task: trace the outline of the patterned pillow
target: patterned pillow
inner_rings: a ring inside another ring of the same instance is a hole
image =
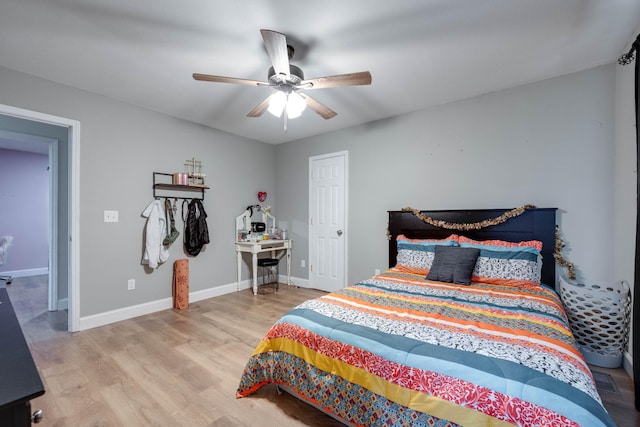
[[[461,247],[468,247],[481,249],[472,276],[473,282],[513,285],[527,285],[540,283],[542,262],[541,258],[542,242],[538,241],[527,241],[515,243],[498,240],[477,241],[461,236],[458,240]]]
[[[397,241],[397,249],[396,268],[410,273],[425,276],[428,274],[433,262],[435,251],[435,247],[439,245],[450,246],[458,246],[458,235],[453,234],[444,239],[410,239],[403,235],[398,235],[396,239]]]

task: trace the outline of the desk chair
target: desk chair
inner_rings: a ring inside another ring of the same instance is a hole
[[[258,275],[259,279],[258,294],[271,293],[278,290],[279,284],[278,282],[279,278],[279,274],[278,269],[279,259],[269,258],[261,258],[257,260],[258,268]]]
[[[5,264],[6,262],[9,247],[11,246],[13,240],[13,236],[4,236],[0,238],[0,266]],[[0,275],[0,281],[5,281],[8,286],[12,281],[12,277],[7,275]]]

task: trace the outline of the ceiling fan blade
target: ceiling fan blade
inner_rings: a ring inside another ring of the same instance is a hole
[[[264,42],[265,46],[271,62],[274,68],[276,75],[281,76],[281,80],[286,81],[290,76],[290,72],[289,59],[286,38],[285,34],[270,30],[260,29]]]
[[[214,82],[229,83],[246,85],[253,86],[269,86],[269,83],[254,80],[237,78],[220,76],[211,75],[194,73],[192,77],[196,80]]]
[[[250,111],[247,115],[247,117],[259,117],[266,111],[269,106],[269,102],[273,94],[264,99],[260,104],[259,104]]]
[[[312,85],[306,89],[312,89],[327,88],[343,86],[366,85],[370,85],[372,80],[369,70],[364,72],[359,72],[323,77],[316,78],[302,81],[299,86],[310,84]]]
[[[299,93],[300,96],[304,98],[307,103],[307,106],[318,114],[325,119],[330,119],[336,116],[338,114],[329,108],[322,104],[318,101],[304,93]]]

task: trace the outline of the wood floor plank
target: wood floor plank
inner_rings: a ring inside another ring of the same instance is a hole
[[[176,425],[176,420],[157,402],[155,398],[151,395],[134,380],[132,379],[102,389],[99,394],[101,399],[109,407],[112,414],[117,417],[117,421],[123,425],[145,425],[164,426]]]

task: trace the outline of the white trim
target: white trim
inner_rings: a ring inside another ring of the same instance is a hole
[[[80,319],[80,331],[85,330],[145,315],[172,308],[173,306],[173,298],[169,297],[158,300],[137,305],[84,317]],[[191,303],[235,292],[237,291],[237,281],[233,283],[189,293],[189,303]],[[252,285],[250,280],[241,281],[241,289],[245,290],[250,288]]]
[[[625,351],[623,355],[623,368],[628,375],[632,378],[634,377],[633,372],[633,360],[630,353],[626,351]]]
[[[69,208],[69,226],[70,232],[68,237],[70,241],[69,272],[69,296],[71,303],[68,313],[69,323],[68,327],[69,331],[77,331],[79,326],[80,300],[80,267],[79,263],[80,245],[80,226],[79,222],[80,188],[80,122],[75,120],[60,117],[6,105],[0,103],[0,114],[69,128],[69,165],[70,169]]]
[[[172,298],[164,298],[164,299],[110,311],[84,317],[80,317],[79,331],[90,329],[133,318],[144,315],[168,309],[172,307]]]
[[[69,194],[71,194],[70,201],[70,234],[69,238],[71,244],[70,269],[71,282],[69,296],[71,303],[69,310],[69,331],[72,332],[79,330],[80,316],[80,122],[74,120],[74,124],[70,126],[69,144],[70,156],[71,174]]]
[[[80,318],[80,331],[81,331],[114,323],[172,308],[174,303],[172,298],[163,298],[163,299],[124,308],[101,313]],[[239,291],[237,290],[237,281],[229,284],[189,293],[189,304],[199,301],[217,297]],[[299,287],[304,287],[308,288],[308,282],[306,279],[292,278],[292,282]],[[241,282],[240,290],[247,290],[252,288],[252,280],[245,280]],[[280,276],[281,283],[286,283],[286,276]],[[65,304],[63,300],[60,300],[59,305]]]
[[[57,138],[49,145],[49,213],[48,217],[50,222],[48,228],[50,233],[49,238],[49,266],[48,289],[48,311],[58,311],[58,249],[59,245],[58,236],[58,227],[54,226],[58,223],[58,182],[57,178],[58,168],[58,150],[59,146]]]
[[[296,286],[302,288],[310,288],[310,284],[309,279],[307,279],[291,277],[291,280],[290,285],[292,286]],[[279,283],[287,283],[287,276],[285,275],[279,275]]]

